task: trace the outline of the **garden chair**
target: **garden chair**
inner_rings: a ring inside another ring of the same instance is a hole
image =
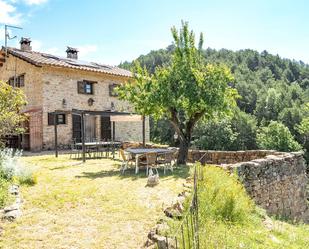
[[[170,169],[172,173],[173,171],[173,167],[175,159],[175,152],[170,151],[172,152],[162,154],[157,161],[157,164],[165,166],[164,167],[164,174],[166,173],[166,169]]]
[[[148,175],[149,168],[157,169],[157,153],[155,152],[150,152],[145,154],[146,160],[147,161],[140,161],[139,164],[144,165],[146,165],[146,175]]]
[[[122,173],[122,175],[127,168],[128,168],[128,164],[131,163],[135,162],[135,160],[130,157],[132,156],[128,153],[127,153],[122,149],[119,150],[119,151],[122,161],[121,169]]]
[[[80,157],[79,156],[79,155],[81,151],[76,145],[76,141],[74,138],[71,142],[71,146],[70,157],[71,160],[74,156],[75,159]]]

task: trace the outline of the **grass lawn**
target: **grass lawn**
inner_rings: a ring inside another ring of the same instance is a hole
[[[173,174],[169,172],[165,177],[160,171],[160,184],[153,188],[145,186],[147,181],[144,170],[140,170],[139,175],[135,175],[133,170],[128,171],[122,176],[119,172],[120,162],[107,159],[89,160],[84,164],[78,161],[69,159],[68,155],[60,155],[58,160],[52,155],[24,157],[21,159],[26,165],[34,170],[38,177],[38,184],[31,187],[22,187],[22,194],[24,201],[22,217],[13,223],[7,222],[2,223],[4,230],[3,234],[0,238],[0,248],[29,248],[33,249],[44,248],[101,248],[140,248],[145,241],[149,230],[163,215],[162,208],[164,203],[169,204],[182,189],[182,184],[188,175],[188,168],[175,169]]]

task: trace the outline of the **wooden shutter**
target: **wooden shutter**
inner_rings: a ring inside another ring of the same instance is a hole
[[[52,113],[48,113],[48,125],[54,125],[54,115]]]
[[[23,87],[24,85],[24,75],[20,75],[19,78],[19,83],[20,87]]]
[[[82,81],[78,81],[77,84],[78,93],[85,93],[84,86],[84,82]]]

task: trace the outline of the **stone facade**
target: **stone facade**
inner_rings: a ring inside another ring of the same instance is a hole
[[[203,164],[216,164],[232,172],[237,172],[240,179],[249,195],[253,198],[256,204],[267,210],[268,214],[290,219],[295,220],[301,220],[309,223],[309,214],[307,200],[307,191],[308,179],[306,173],[306,168],[305,161],[301,153],[288,153],[272,151],[252,150],[254,151],[202,151],[193,150],[189,152],[189,159],[193,162],[199,161]]]
[[[72,116],[69,111],[73,109],[97,111],[110,110],[113,102],[116,111],[120,111],[133,112],[131,106],[127,103],[109,95],[109,85],[124,83],[128,78],[121,76],[112,75],[96,72],[67,68],[57,67],[49,65],[43,65],[39,67],[18,58],[10,54],[4,64],[0,69],[0,80],[6,81],[15,75],[15,68],[17,76],[23,74],[25,75],[25,86],[20,88],[25,92],[28,103],[23,112],[29,112],[30,140],[30,150],[50,149],[54,147],[54,127],[48,124],[48,113],[58,110],[69,112],[66,117],[66,124],[58,124],[58,141],[60,145],[67,145],[71,143],[72,137]],[[115,122],[115,138],[118,140],[142,141],[142,122]],[[94,81],[94,94],[89,95],[85,94],[79,94],[77,88],[77,82],[82,80]],[[100,139],[100,117],[96,115],[96,137]],[[149,141],[149,121],[146,117],[146,141]],[[94,101],[93,105],[89,106],[88,101],[91,97]],[[62,105],[65,99],[66,105]],[[32,110],[36,110],[39,114],[36,113]]]

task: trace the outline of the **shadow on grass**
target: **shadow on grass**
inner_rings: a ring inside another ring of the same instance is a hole
[[[82,172],[82,175],[79,175],[75,177],[78,178],[84,178],[95,179],[100,178],[117,176],[122,179],[129,178],[133,180],[135,180],[143,178],[147,178],[146,174],[145,173],[145,169],[141,168],[138,174],[135,174],[135,169],[131,168],[125,171],[124,174],[121,174],[120,169],[105,170],[101,170],[97,172]],[[175,166],[173,172],[172,172],[168,170],[164,176],[164,174],[163,169],[159,169],[160,180],[165,180],[165,178],[172,177],[176,179],[182,178],[186,178],[190,176],[190,167],[188,166]]]

